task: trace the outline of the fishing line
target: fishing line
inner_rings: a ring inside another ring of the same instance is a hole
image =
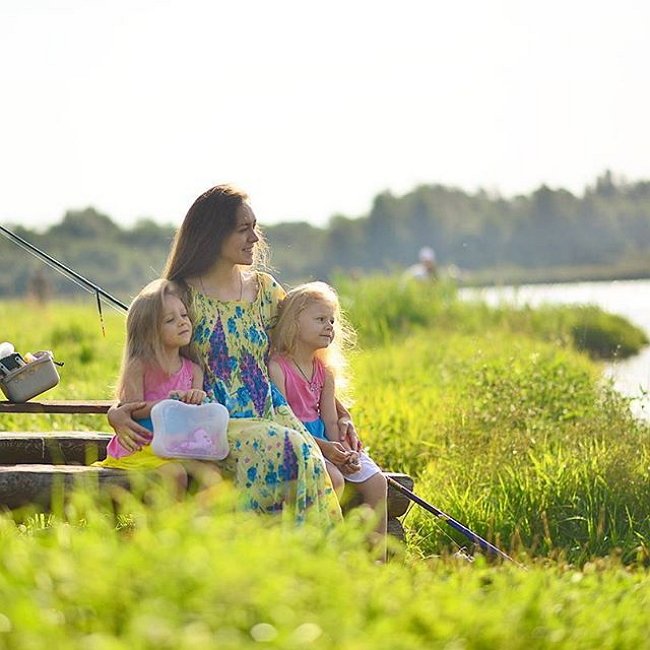
[[[105,336],[105,325],[101,302],[103,301],[117,311],[124,313],[128,311],[128,306],[120,301],[97,285],[45,252],[14,233],[0,224],[0,234],[27,252],[31,255],[59,273],[81,288],[95,296],[103,335]]]

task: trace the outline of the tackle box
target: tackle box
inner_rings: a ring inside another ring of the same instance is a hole
[[[45,351],[35,353],[35,360],[0,376],[0,388],[10,402],[25,402],[57,385],[60,379],[51,354]]]

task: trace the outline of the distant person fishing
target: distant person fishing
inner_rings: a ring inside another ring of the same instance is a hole
[[[435,252],[431,247],[426,246],[421,248],[418,254],[418,263],[411,266],[405,271],[405,277],[423,281],[438,279],[438,271]]]

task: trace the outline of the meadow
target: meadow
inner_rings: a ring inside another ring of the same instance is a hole
[[[615,354],[628,355],[647,343],[643,334],[620,319],[590,308],[498,309],[458,300],[453,285],[444,283],[424,288],[381,277],[353,282],[342,278],[335,281],[348,315],[359,332],[359,349],[351,356],[353,417],[368,449],[384,468],[413,475],[417,493],[508,552],[525,568],[478,555],[468,542],[435,517],[414,506],[405,517],[406,545],[392,544],[392,561],[379,567],[364,549],[363,536],[368,524],[356,513],[330,535],[232,512],[231,487],[218,483],[200,499],[170,505],[163,490],[147,506],[126,494],[117,519],[90,486],[57,516],[34,513],[26,518],[0,516],[0,648],[219,648],[264,646],[282,648],[647,648],[650,624],[643,613],[650,598],[650,498],[648,424],[630,416],[629,403],[601,378],[598,359]],[[120,359],[124,316],[105,309],[104,334],[93,304],[55,303],[45,306],[16,301],[3,303],[1,340],[11,340],[21,352],[50,348],[63,363],[61,384],[46,395],[50,398],[110,398]],[[110,430],[101,416],[2,416],[1,430]],[[457,551],[463,546],[473,562]]]

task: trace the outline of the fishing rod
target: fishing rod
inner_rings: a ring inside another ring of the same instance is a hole
[[[520,564],[507,554],[483,538],[449,515],[445,513],[420,497],[393,478],[389,476],[385,475],[389,485],[405,496],[410,500],[436,516],[484,550],[490,552],[510,561],[522,568]]]
[[[61,262],[0,224],[0,234],[18,246],[63,275],[88,292],[95,295],[99,314],[102,321],[102,330],[103,328],[103,318],[101,306],[101,299],[110,306],[119,311],[124,312],[128,311],[128,306],[104,290],[100,287]]]

